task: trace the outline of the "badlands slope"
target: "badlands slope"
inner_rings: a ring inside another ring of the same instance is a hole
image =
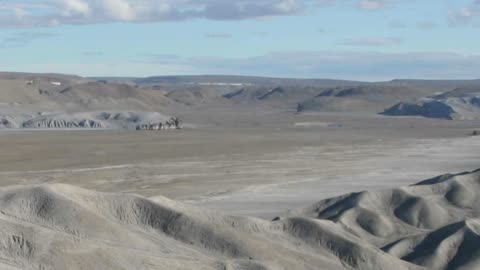
[[[422,116],[432,118],[438,118],[452,120],[457,119],[464,120],[480,118],[480,87],[476,86],[471,86],[467,87],[462,87],[437,95],[416,100],[416,102],[401,102],[385,110],[383,114],[394,116]]]
[[[369,86],[347,87],[338,87],[326,89],[314,97],[303,101],[298,104],[297,111],[299,112],[312,111],[338,111],[343,111],[372,112],[374,113],[382,110],[386,107],[396,103],[397,102],[417,98],[429,93],[431,90],[420,88],[414,88],[399,86],[385,86],[371,85]]]
[[[0,73],[0,128],[97,128],[120,129],[135,129],[137,125],[166,123],[171,117],[162,112],[162,109],[168,105],[170,101],[159,92],[141,89],[129,85],[99,82],[74,76],[61,75],[8,73]]]
[[[222,213],[198,208],[160,197],[150,200],[136,195],[93,192],[64,184],[49,184],[37,186],[15,186],[0,189],[0,265],[2,269],[366,269],[477,269],[479,262],[480,223],[478,214],[480,209],[480,170],[456,175],[444,175],[412,186],[390,190],[355,193],[325,200],[306,208],[291,211],[271,221],[253,218],[228,216]]]

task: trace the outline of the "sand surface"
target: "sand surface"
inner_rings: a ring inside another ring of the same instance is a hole
[[[0,133],[2,148],[0,155],[0,185],[55,183],[64,183],[101,191],[134,193],[149,197],[162,196],[200,206],[222,210],[230,214],[270,218],[285,210],[307,205],[322,199],[348,192],[392,187],[411,184],[419,180],[450,172],[471,170],[479,166],[480,137],[467,136],[477,122],[453,122],[418,119],[397,119],[394,126],[385,126],[385,118],[366,119],[360,118],[337,118],[342,127],[295,127],[295,122],[333,122],[330,117],[307,115],[286,123],[278,124],[279,128],[202,128],[158,133],[146,132],[102,131],[61,132],[41,131],[18,132],[6,131]]]

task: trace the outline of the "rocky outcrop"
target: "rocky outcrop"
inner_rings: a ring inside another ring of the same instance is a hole
[[[101,128],[103,127],[102,123],[98,122],[99,121],[85,119],[79,122],[79,127],[88,128]]]
[[[285,89],[281,87],[278,87],[271,90],[259,97],[257,98],[260,100],[265,100],[276,95],[285,95],[286,91]]]
[[[45,118],[43,119],[34,119],[24,122],[23,125],[24,128],[103,128],[103,124],[97,121],[88,119],[76,120],[52,119]]]
[[[476,87],[466,87],[455,89],[436,96],[418,99],[416,102],[401,102],[385,110],[382,114],[392,116],[421,116],[429,118],[448,119],[448,120],[461,119],[480,119],[480,90]]]
[[[38,90],[39,94],[40,95],[51,96],[54,94],[50,92],[45,90],[40,89]]]
[[[421,116],[431,118],[435,118],[452,120],[455,113],[452,107],[442,102],[432,100],[432,101],[421,103],[399,103],[385,110],[382,114],[390,116]]]
[[[136,130],[159,130],[176,129],[180,129],[182,128],[182,124],[181,120],[175,117],[171,117],[170,119],[164,122],[157,123],[141,124],[140,124],[136,126]]]
[[[223,95],[223,97],[227,99],[231,99],[237,96],[239,96],[245,92],[245,89],[243,88],[239,90],[234,92]]]
[[[61,128],[74,129],[79,129],[83,128],[94,129],[122,129],[153,130],[176,129],[182,128],[182,123],[178,118],[167,116],[158,112],[126,111],[98,111],[96,112],[62,113],[40,113],[33,118],[26,119],[20,126],[22,128],[42,128],[46,129],[50,128],[63,129]],[[3,121],[6,125],[11,122]]]
[[[0,129],[3,128],[16,128],[18,127],[16,123],[15,123],[11,117],[5,116],[0,116]]]

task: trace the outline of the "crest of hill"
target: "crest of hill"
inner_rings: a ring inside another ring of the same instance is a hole
[[[429,90],[419,89],[401,86],[391,86],[370,85],[366,86],[346,87],[338,87],[326,89],[314,97],[301,101],[297,107],[297,112],[314,111],[335,111],[350,112],[354,111],[361,112],[378,112],[383,110],[386,106],[390,106],[402,100],[414,99],[432,92]]]
[[[49,108],[52,103],[56,103],[60,108],[67,103],[68,106],[74,108],[76,105],[81,108],[89,101],[102,100],[102,99],[130,101],[133,105],[144,104],[143,109],[164,104],[169,102],[162,92],[151,91],[134,87],[130,85],[118,83],[107,83],[99,82],[76,76],[57,74],[38,74],[16,73],[0,73],[0,97],[4,103],[21,103],[34,104],[41,108],[46,102]]]
[[[26,80],[12,79],[0,79],[0,99],[2,103],[22,103],[31,104],[44,102],[48,102],[48,97],[39,94],[39,89],[28,84]]]
[[[18,73],[0,72],[0,98],[2,103],[14,103],[41,104],[52,100],[47,96],[55,94],[64,89],[73,85],[87,82],[91,80],[76,76],[59,74],[42,74]]]
[[[172,88],[174,89],[173,91],[171,86],[165,95],[165,96],[176,102],[189,106],[193,106],[201,104],[210,103],[224,103],[223,96],[233,91],[237,91],[237,86],[230,86],[226,85],[222,86],[214,85],[209,86],[193,85],[185,85],[179,89],[175,89],[175,87],[181,87],[178,85]]]
[[[157,84],[161,85],[182,84],[235,84],[241,86],[264,86],[268,87],[285,86],[317,87],[320,86],[324,87],[360,85],[361,84],[369,84],[365,82],[343,80],[323,79],[305,79],[283,78],[249,76],[218,75],[197,75],[195,76],[159,76],[135,79],[134,82],[139,85],[153,85]]]
[[[243,88],[237,91],[231,92],[223,96],[235,102],[244,102],[248,101],[260,103],[273,102],[271,101],[278,102],[293,103],[305,98],[310,97],[319,93],[323,88],[310,87],[290,86],[279,86],[275,87],[251,87]]]
[[[415,88],[421,88],[435,91],[440,92],[445,92],[457,88],[475,86],[480,86],[480,79],[474,80],[423,80],[415,79],[417,80],[411,79],[397,79],[386,82],[377,83],[381,85],[401,86]]]
[[[169,101],[162,92],[152,91],[135,87],[130,85],[114,83],[92,82],[73,85],[62,90],[58,93],[64,98],[68,98],[72,102],[82,103],[89,102],[91,103],[96,101],[109,102],[113,103],[117,102],[130,103],[139,109],[153,109],[169,103]]]
[[[456,88],[450,91],[437,95],[431,98],[438,99],[454,98],[473,97],[480,97],[480,85],[478,86],[468,86]]]
[[[39,79],[45,80],[65,82],[74,83],[76,83],[90,81],[92,80],[90,79],[75,75],[62,74],[54,73],[27,73],[7,72],[0,72],[0,79],[9,80],[41,80]]]

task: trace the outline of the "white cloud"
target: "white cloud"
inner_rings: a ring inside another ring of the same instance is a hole
[[[90,8],[88,3],[82,0],[65,0],[63,1],[59,2],[63,4],[65,13],[66,15],[73,14],[80,14],[87,15],[89,11]]]
[[[130,2],[125,0],[103,0],[102,3],[102,7],[105,11],[105,15],[109,16],[111,18],[122,21],[131,21],[135,19],[137,15],[135,10]]]
[[[360,0],[359,4],[360,8],[369,10],[373,10],[378,9],[383,7],[387,4],[396,1],[394,0]]]
[[[480,0],[474,0],[472,3],[467,6],[464,7],[457,10],[451,10],[449,16],[450,23],[453,25],[466,24],[470,23],[473,19],[479,16],[480,16]]]
[[[379,8],[384,4],[380,1],[368,0],[364,0],[360,2],[360,7],[364,9],[377,9]]]

